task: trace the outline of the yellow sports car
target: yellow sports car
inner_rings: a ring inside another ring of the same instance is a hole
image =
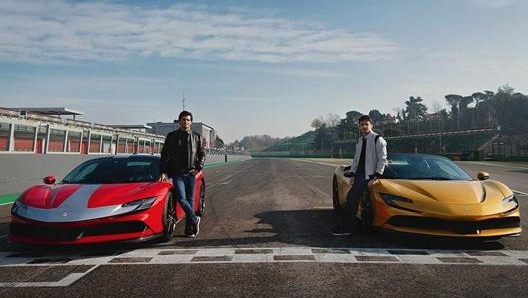
[[[416,154],[390,154],[385,172],[375,185],[371,187],[361,200],[357,216],[361,227],[368,231],[379,229],[407,233],[453,237],[484,238],[497,238],[510,235],[519,235],[521,231],[519,203],[511,189],[499,181],[489,180],[489,173],[479,172],[475,180],[451,160],[440,156]],[[346,196],[349,189],[350,166],[338,166],[335,171],[333,179],[333,206],[338,213],[346,201]]]

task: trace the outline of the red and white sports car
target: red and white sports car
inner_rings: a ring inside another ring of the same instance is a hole
[[[35,185],[23,192],[12,205],[9,239],[14,242],[38,244],[74,244],[97,243],[116,241],[143,241],[159,237],[166,242],[172,239],[176,223],[186,215],[171,193],[172,184],[168,182],[158,182],[159,174],[159,156],[147,155],[117,155],[108,157],[96,158],[82,163],[57,183],[54,176],[44,177],[44,185]],[[194,208],[198,215],[203,215],[205,206],[205,185],[203,172],[199,172],[196,176]]]

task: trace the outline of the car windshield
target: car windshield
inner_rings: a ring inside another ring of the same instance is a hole
[[[471,176],[460,167],[450,160],[441,156],[419,155],[395,155],[388,157],[388,164],[384,172],[383,178],[396,179],[415,179],[438,180],[472,180]]]
[[[151,182],[157,180],[159,176],[159,159],[140,156],[133,156],[129,157],[118,157],[98,158],[84,162],[63,178],[62,183],[91,184],[124,183],[139,182]]]

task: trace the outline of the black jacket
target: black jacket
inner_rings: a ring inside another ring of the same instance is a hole
[[[161,151],[160,172],[165,173],[169,176],[171,176],[180,172],[186,172],[192,169],[195,169],[199,171],[203,168],[205,160],[205,154],[200,135],[194,132],[190,131],[190,146],[188,147],[181,144],[180,141],[181,137],[187,134],[186,132],[178,129],[171,132],[167,135]],[[190,157],[190,163],[187,167],[185,160],[186,155]]]

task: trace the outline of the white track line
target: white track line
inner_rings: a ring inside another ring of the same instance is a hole
[[[79,280],[95,269],[102,265],[111,265],[194,264],[201,264],[275,263],[295,262],[308,263],[374,263],[397,264],[432,265],[470,265],[493,266],[528,266],[528,251],[434,250],[406,249],[356,248],[283,247],[267,248],[237,248],[228,247],[224,248],[168,249],[139,249],[120,253],[116,252],[105,256],[83,256],[79,255],[67,256],[54,254],[50,255],[39,255],[33,258],[28,254],[13,252],[0,252],[0,270],[7,270],[14,267],[43,266],[47,267],[58,266],[75,266],[82,265],[93,266],[86,271],[70,273],[60,280],[53,282],[25,282],[23,275],[20,282],[0,282],[0,288],[25,287],[66,287]]]

